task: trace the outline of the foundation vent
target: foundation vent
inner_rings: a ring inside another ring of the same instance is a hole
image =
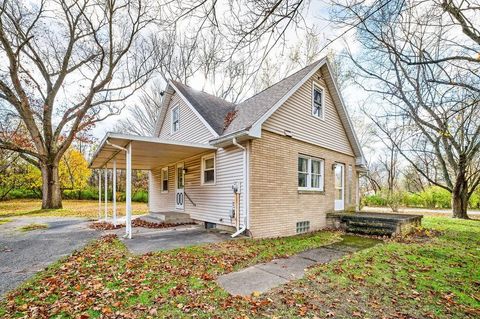
[[[308,221],[301,221],[296,223],[296,233],[299,234],[308,232],[310,229],[310,222]]]

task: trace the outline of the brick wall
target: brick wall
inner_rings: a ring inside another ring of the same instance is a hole
[[[352,200],[348,203],[347,179],[348,165],[356,166],[354,157],[264,130],[261,138],[251,142],[250,159],[250,230],[252,237],[268,237],[287,236],[296,234],[296,223],[300,221],[310,221],[310,231],[321,229],[326,226],[326,213],[334,210],[334,172],[331,165],[337,162],[345,164],[345,209],[355,205],[355,184],[350,186],[353,193]],[[300,154],[321,158],[325,160],[325,168],[324,193],[298,191],[298,154]],[[352,182],[356,183],[356,173],[354,168]]]

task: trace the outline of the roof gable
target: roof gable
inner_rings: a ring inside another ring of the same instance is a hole
[[[324,59],[322,59],[302,69],[280,81],[237,105],[235,109],[236,113],[234,119],[222,134],[227,135],[237,131],[251,128],[254,124],[260,120],[268,118],[273,112],[271,112],[279,102],[284,102],[289,96],[295,92],[303,81],[302,80],[315,72],[324,61]]]
[[[222,99],[202,91],[195,90],[177,81],[170,81],[179,94],[185,98],[203,120],[214,130],[217,135],[221,135],[224,130],[224,121],[227,114],[235,109],[235,104],[226,101]]]
[[[204,92],[195,90],[179,82],[170,81],[166,89],[156,133],[157,136],[165,119],[166,107],[175,91],[180,95],[217,139],[224,139],[241,131],[260,132],[262,124],[317,71],[323,66],[326,65],[328,81],[329,89],[346,133],[356,156],[363,159],[363,154],[352,124],[332,73],[331,67],[328,60],[324,58],[302,69],[280,81],[259,93],[236,105]],[[230,123],[226,120],[229,117]],[[231,112],[233,116],[228,116]]]

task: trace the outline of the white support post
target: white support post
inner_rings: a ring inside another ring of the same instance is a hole
[[[108,217],[108,170],[106,166],[104,169],[104,197],[105,201],[104,206],[104,218],[105,222],[107,221]]]
[[[360,175],[358,172],[356,175],[356,194],[355,198],[356,200],[356,204],[355,206],[356,212],[360,211],[360,184],[359,186],[360,179]]]
[[[115,227],[117,224],[117,216],[116,197],[116,180],[117,176],[116,167],[116,159],[114,159],[113,162],[113,177],[112,186],[113,212],[113,223]]]
[[[101,169],[99,169],[98,172],[98,196],[99,200],[98,215],[98,219],[100,222],[101,218],[101,214],[102,198],[102,189],[101,183],[102,185],[101,173]]]
[[[130,215],[132,214],[131,207],[131,180],[132,176],[131,161],[131,151],[132,153],[131,143],[127,145],[126,158],[126,235],[130,240],[132,237],[131,220],[132,216]]]

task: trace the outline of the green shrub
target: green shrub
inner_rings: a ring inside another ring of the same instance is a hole
[[[373,206],[371,207],[380,206],[386,206],[387,204],[386,200],[379,194],[372,194],[374,195],[369,195],[362,198],[363,205],[366,206]]]
[[[144,191],[139,191],[132,195],[132,201],[137,202],[143,202],[147,203],[148,201],[148,192]]]
[[[41,193],[30,189],[14,189],[10,191],[9,191],[7,195],[5,196],[4,200],[19,199],[36,199],[41,198]],[[0,194],[4,194],[4,190],[0,190]]]
[[[472,195],[470,198],[469,203],[469,207],[472,209],[480,209],[480,188],[478,188]]]
[[[423,206],[426,208],[451,208],[451,193],[443,188],[436,186],[432,186],[427,188],[423,191],[418,194],[423,199]]]
[[[421,196],[417,193],[404,192],[402,202],[404,206],[409,207],[423,207],[423,200]]]

